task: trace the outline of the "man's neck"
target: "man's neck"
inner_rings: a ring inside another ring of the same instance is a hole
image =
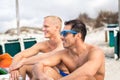
[[[56,36],[51,37],[49,41],[50,44],[56,46],[56,47],[61,44],[62,44],[62,39],[61,41],[60,35],[56,35]]]
[[[73,47],[75,48],[71,48],[71,51],[77,55],[79,56],[79,55],[88,53],[87,46],[84,42],[76,42],[75,46]]]

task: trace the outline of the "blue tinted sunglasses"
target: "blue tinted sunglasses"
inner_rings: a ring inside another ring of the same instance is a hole
[[[68,33],[75,34],[77,34],[77,32],[72,30],[63,30],[60,34],[64,37],[66,37]]]

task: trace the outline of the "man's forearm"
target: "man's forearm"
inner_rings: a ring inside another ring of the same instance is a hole
[[[14,59],[13,57],[12,65],[17,63],[23,58],[20,54],[16,54],[18,55],[15,55]]]
[[[46,53],[39,54],[28,58],[25,60],[24,61],[23,65],[36,64],[38,61],[39,63],[39,59],[40,60],[47,57],[52,54],[53,54],[57,51],[62,49],[64,48],[58,48],[50,52]]]
[[[37,52],[32,50],[32,48],[27,48],[29,49],[24,50],[17,54],[15,56],[13,59],[13,64],[16,63],[25,58],[28,58],[36,54],[37,54]]]
[[[16,66],[18,62],[19,63],[22,59],[22,56],[19,54],[18,54],[14,56],[12,63],[9,68],[10,71],[14,70],[14,68],[13,70],[14,66]]]
[[[37,56],[33,56],[29,58],[25,59],[24,58],[23,65],[30,65],[35,64],[41,59],[41,55],[35,55]]]
[[[35,64],[39,62],[40,60],[49,56],[51,54],[49,53],[42,53],[44,54],[39,54],[28,58],[23,61],[23,65]]]

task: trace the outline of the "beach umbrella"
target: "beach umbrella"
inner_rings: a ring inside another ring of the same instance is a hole
[[[26,49],[24,47],[23,39],[24,38],[20,37],[20,22],[19,9],[19,0],[16,0],[16,18],[17,30],[17,34],[19,38],[21,49],[22,50]]]
[[[20,1],[16,0],[16,19],[17,29],[17,33],[18,37],[20,34],[20,28],[19,30],[20,26],[20,22],[19,13],[19,2]]]

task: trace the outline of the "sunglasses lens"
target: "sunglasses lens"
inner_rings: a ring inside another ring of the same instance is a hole
[[[62,30],[61,35],[65,37],[67,34],[67,32],[66,31],[63,31]]]
[[[75,34],[76,34],[78,33],[72,30],[65,30],[61,32],[61,35],[65,37],[66,37],[68,33]]]
[[[67,34],[67,32],[64,32],[63,36],[65,37]]]

